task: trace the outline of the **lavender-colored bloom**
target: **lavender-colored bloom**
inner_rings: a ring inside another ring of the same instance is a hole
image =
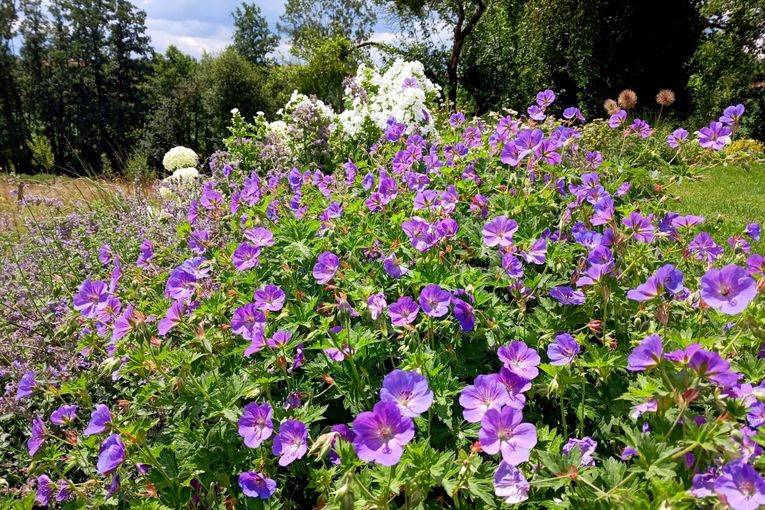
[[[537,105],[533,105],[527,108],[527,112],[530,118],[537,121],[543,121],[546,117],[543,110]]]
[[[580,305],[585,303],[585,296],[583,292],[579,290],[575,290],[568,286],[558,286],[550,289],[549,296],[564,305]]]
[[[237,308],[234,312],[231,322],[231,329],[234,334],[242,336],[245,340],[252,340],[259,336],[262,336],[266,321],[264,313],[259,310],[255,304],[248,304]]]
[[[16,393],[14,399],[17,401],[30,397],[33,393],[36,387],[35,374],[33,371],[28,371],[23,375],[19,381]]]
[[[54,424],[58,426],[66,425],[72,422],[75,418],[77,413],[78,407],[77,405],[63,405],[58,408],[51,414],[50,421]]]
[[[276,481],[267,477],[260,473],[249,471],[240,473],[238,479],[238,483],[243,493],[248,497],[264,499],[269,499],[275,493],[277,486]]]
[[[641,119],[635,118],[630,128],[642,138],[648,138],[652,134],[653,130],[646,122]]]
[[[720,150],[726,146],[731,140],[730,136],[732,132],[731,128],[720,122],[710,122],[709,126],[701,128],[698,132],[699,140],[699,144],[702,148],[714,150]]]
[[[44,422],[39,416],[35,416],[32,421],[30,438],[27,441],[28,454],[32,457],[39,451],[43,444],[47,433]]]
[[[92,281],[88,278],[80,286],[73,299],[74,308],[79,311],[85,318],[95,318],[100,310],[106,303],[109,297],[109,293],[106,283],[102,281]]]
[[[634,456],[638,455],[638,451],[633,447],[625,447],[622,452],[620,456],[621,461],[626,461]]]
[[[279,286],[272,284],[268,284],[255,291],[254,298],[254,303],[257,308],[262,311],[278,311],[282,309],[286,298],[286,294]]]
[[[713,468],[711,470],[704,473],[698,473],[693,476],[691,489],[689,490],[690,494],[697,498],[704,498],[713,495],[715,482],[718,475]]]
[[[660,336],[656,334],[652,334],[645,338],[631,353],[628,357],[628,363],[627,370],[634,371],[644,371],[657,365],[663,357],[663,351],[662,340]]]
[[[501,263],[502,267],[509,278],[516,280],[523,277],[523,265],[521,261],[512,253],[505,253],[502,257]]]
[[[288,344],[292,337],[292,333],[288,331],[284,330],[277,330],[272,336],[267,339],[267,344],[270,348],[275,349],[281,348],[283,346]]]
[[[244,236],[255,246],[261,248],[271,246],[275,243],[272,232],[268,229],[264,227],[255,227],[244,232]]]
[[[485,225],[482,231],[484,244],[490,247],[496,246],[505,247],[513,246],[513,235],[518,229],[518,223],[514,220],[508,219],[504,216],[497,216]]]
[[[739,104],[735,105],[732,105],[725,108],[723,114],[719,119],[720,122],[727,125],[734,126],[738,124],[745,111],[745,108],[743,104]]]
[[[494,475],[493,481],[495,494],[498,497],[503,498],[506,504],[517,504],[527,500],[530,485],[521,471],[511,464],[504,461],[501,461]]]
[[[508,403],[509,398],[507,389],[496,375],[480,375],[475,378],[474,384],[466,386],[461,392],[459,402],[463,409],[463,415],[466,421],[473,423],[480,422],[489,409],[494,409],[498,411]]]
[[[244,408],[242,417],[238,421],[238,434],[243,437],[245,445],[251,448],[256,448],[271,436],[273,431],[272,416],[272,406],[267,402],[260,405],[253,401]]]
[[[397,279],[409,272],[408,268],[392,254],[391,254],[384,258],[383,264],[383,268],[390,277]]]
[[[627,117],[627,110],[620,109],[615,113],[610,116],[608,123],[610,128],[617,128],[621,126],[625,121]]]
[[[449,121],[450,125],[455,128],[460,126],[465,121],[465,117],[464,113],[458,111],[450,115]]]
[[[747,421],[752,428],[758,428],[765,424],[765,403],[757,402],[750,407],[747,414]]]
[[[244,242],[237,247],[232,256],[232,262],[235,268],[239,271],[244,271],[259,266],[260,262],[259,255],[260,257],[260,248],[252,244]]]
[[[459,323],[462,331],[469,332],[473,330],[475,325],[475,316],[473,308],[470,304],[460,298],[452,297],[453,314]]]
[[[521,251],[521,255],[527,263],[532,263],[538,265],[545,265],[547,248],[547,239],[543,237],[536,240],[529,246],[528,251]]]
[[[660,296],[667,290],[675,297],[680,297],[686,294],[687,290],[683,285],[683,273],[672,265],[668,264],[660,268],[645,282],[634,289],[627,291],[627,298],[634,301],[645,302]]]
[[[582,439],[570,438],[568,442],[562,447],[563,454],[568,455],[575,447],[579,447],[581,454],[580,467],[591,467],[595,465],[595,461],[592,456],[597,446],[597,442],[586,436]]]
[[[53,491],[56,487],[56,484],[47,475],[43,474],[37,478],[37,489],[35,501],[35,504],[41,506],[49,506],[53,500]]]
[[[394,402],[399,406],[402,416],[410,418],[418,417],[429,409],[433,401],[434,396],[433,392],[429,389],[427,379],[422,375],[416,372],[410,371],[405,371],[396,369],[385,376],[380,393],[380,397],[381,401],[389,401]]]
[[[688,245],[688,252],[693,255],[695,259],[709,263],[713,262],[723,254],[723,249],[715,243],[712,237],[706,232],[699,232]]]
[[[516,375],[530,381],[537,377],[539,371],[537,367],[541,360],[540,356],[535,350],[530,348],[523,341],[512,341],[510,344],[501,346],[497,352],[499,360],[503,362],[504,366]]]
[[[654,399],[650,399],[643,403],[637,405],[633,407],[629,415],[631,419],[636,419],[648,412],[656,412],[658,408],[658,402]]]
[[[640,242],[651,243],[654,238],[654,229],[650,219],[641,215],[633,210],[630,215],[622,220],[622,223],[627,227],[633,230],[635,239]]]
[[[171,330],[181,323],[184,313],[185,306],[183,301],[175,301],[167,311],[165,315],[158,323],[158,333],[160,336],[164,336]]]
[[[396,465],[402,456],[404,447],[414,436],[414,425],[412,419],[402,415],[400,408],[396,403],[388,401],[381,401],[376,404],[372,411],[362,412],[354,420],[352,426],[353,431],[356,435],[353,441],[354,449],[361,460],[368,462],[374,462],[386,466]]]
[[[280,425],[278,436],[274,437],[272,449],[273,454],[279,456],[278,464],[285,467],[294,461],[303,457],[307,451],[308,430],[306,426],[303,422],[296,420],[288,419]]]
[[[536,96],[536,102],[538,106],[545,109],[551,105],[555,100],[556,96],[554,92],[549,89],[539,92]]]
[[[756,510],[765,504],[765,480],[754,467],[740,460],[736,460],[727,464],[722,468],[720,476],[714,481],[714,490],[733,510]]]
[[[746,234],[754,241],[759,241],[761,237],[761,227],[759,223],[754,222],[747,225],[745,231]]]
[[[394,326],[403,326],[412,323],[416,318],[420,309],[418,304],[409,296],[401,296],[396,302],[391,304],[388,308],[388,313]]]
[[[165,289],[165,296],[176,301],[181,301],[190,300],[194,294],[198,285],[196,277],[190,272],[186,271],[179,267],[172,271],[167,281]]]
[[[154,248],[152,242],[149,240],[144,240],[141,244],[139,248],[139,255],[135,264],[139,267],[147,267],[153,258],[154,256]]]
[[[89,436],[104,433],[111,427],[112,417],[108,407],[103,404],[96,404],[94,410],[91,415],[87,428],[83,432],[83,436]]]
[[[697,373],[699,377],[705,378],[717,385],[724,387],[729,387],[735,385],[742,375],[731,371],[729,362],[725,360],[717,353],[703,350],[699,350],[693,354],[689,362],[688,366]]]
[[[482,451],[492,455],[501,452],[504,461],[515,466],[528,460],[531,451],[537,442],[537,432],[535,426],[529,423],[521,423],[522,418],[522,412],[509,406],[505,406],[501,411],[490,409],[486,412],[482,420],[479,435]]]
[[[126,460],[126,449],[124,444],[118,434],[111,434],[102,444],[99,450],[99,454],[97,462],[97,470],[99,474],[108,474],[113,471]]]
[[[387,302],[383,293],[379,292],[371,295],[368,299],[367,304],[370,315],[373,320],[377,320],[380,316],[382,312],[387,306]]]
[[[568,333],[560,333],[555,336],[555,342],[549,345],[547,350],[547,354],[550,360],[550,365],[561,366],[571,364],[576,356],[580,352],[580,347],[572,335]]]
[[[419,304],[424,313],[431,317],[441,317],[447,314],[451,300],[451,293],[443,289],[438,284],[431,284],[426,286],[421,290],[419,298]]]
[[[688,365],[692,356],[702,348],[700,344],[694,343],[687,346],[683,349],[670,352],[665,354],[664,357],[670,361],[683,365]]]
[[[575,107],[569,107],[564,110],[562,115],[564,119],[570,120],[574,118],[583,122],[586,120],[579,109]]]
[[[682,144],[689,136],[689,132],[682,128],[678,128],[671,133],[667,138],[667,142],[668,146],[674,149],[679,148]]]
[[[588,151],[585,155],[585,160],[592,169],[598,168],[604,161],[602,154],[598,151]]]
[[[732,315],[741,313],[757,295],[757,288],[755,280],[748,274],[745,268],[732,264],[719,269],[711,268],[701,279],[701,297],[707,305],[725,314]]]
[[[324,252],[318,256],[318,260],[313,269],[313,275],[318,284],[325,284],[331,280],[335,275],[340,266],[339,258],[334,253],[328,252]]]
[[[755,254],[748,257],[746,261],[747,265],[747,271],[750,276],[755,277],[760,277],[765,276],[765,257],[759,254]]]

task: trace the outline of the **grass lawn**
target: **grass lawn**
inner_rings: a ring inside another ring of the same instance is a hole
[[[729,236],[742,233],[747,223],[755,221],[765,224],[765,165],[758,165],[748,170],[738,167],[715,167],[703,173],[698,181],[681,183],[670,189],[669,194],[677,197],[679,203],[670,205],[670,209],[682,214],[694,214],[706,217],[705,227],[715,238],[719,244],[723,243]],[[762,240],[756,248],[762,248],[765,244]]]

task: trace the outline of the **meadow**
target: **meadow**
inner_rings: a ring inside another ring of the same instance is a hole
[[[314,98],[295,92],[276,119],[246,118],[234,109],[224,147],[202,162],[192,148],[170,147],[163,160],[167,178],[145,185],[74,179],[25,181],[24,201],[17,201],[18,179],[4,181],[0,213],[7,228],[0,238],[4,268],[0,297],[0,508],[52,507],[325,509],[546,508],[551,509],[758,508],[765,504],[762,449],[765,444],[765,301],[765,263],[760,223],[765,217],[762,146],[737,137],[745,109],[737,104],[709,114],[709,123],[696,130],[658,120],[650,126],[625,91],[602,119],[586,119],[574,105],[560,104],[554,90],[541,90],[525,112],[491,112],[477,119],[446,109],[420,63],[398,60],[385,70],[363,65],[346,84],[343,113]]]

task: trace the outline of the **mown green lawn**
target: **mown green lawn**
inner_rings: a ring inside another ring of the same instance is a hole
[[[714,236],[718,243],[724,242],[729,236],[742,233],[747,224],[754,221],[761,222],[765,228],[765,165],[759,165],[747,170],[739,167],[716,167],[704,172],[698,181],[679,183],[669,190],[669,195],[677,197],[678,203],[670,205],[670,209],[682,214],[694,214],[706,217],[705,228]],[[765,243],[761,242],[756,248],[762,247]]]

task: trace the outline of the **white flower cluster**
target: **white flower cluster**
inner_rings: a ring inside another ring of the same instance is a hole
[[[314,97],[310,98],[304,94],[300,93],[295,89],[290,98],[284,107],[277,112],[288,123],[297,116],[308,114],[316,115],[319,119],[313,120],[320,120],[330,125],[334,125],[336,116],[331,106],[327,105],[322,101]]]
[[[370,122],[383,131],[390,119],[406,125],[408,133],[415,127],[419,127],[424,133],[433,130],[433,122],[429,106],[433,104],[440,88],[425,77],[423,65],[416,61],[411,62],[398,59],[382,75],[378,69],[361,64],[355,78],[355,86],[364,92],[360,93],[349,86],[345,89],[346,110],[338,115],[338,122],[344,133],[350,137],[355,137],[365,124]]]
[[[167,171],[171,172],[183,168],[195,167],[198,162],[198,156],[193,150],[182,146],[178,146],[169,150],[163,157],[163,165]]]

